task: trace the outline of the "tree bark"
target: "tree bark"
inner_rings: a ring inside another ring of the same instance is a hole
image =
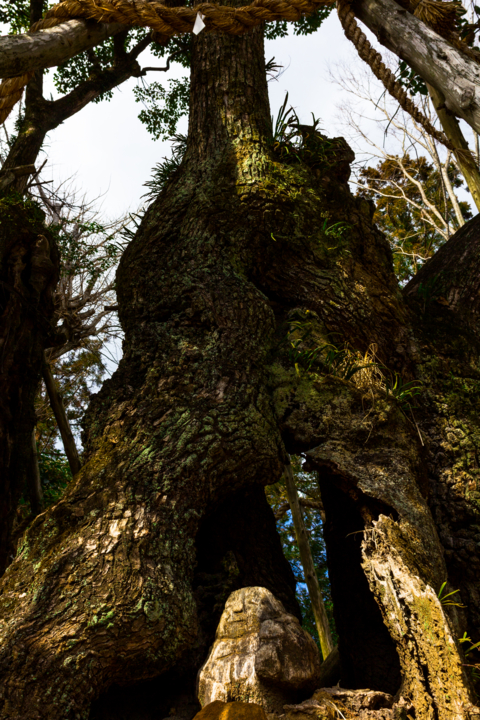
[[[327,547],[335,604],[349,577],[364,616],[349,597],[344,603],[345,621],[339,624],[341,660],[356,687],[366,677],[414,706],[416,720],[448,720],[473,717],[469,682],[457,640],[464,632],[478,633],[478,574],[460,587],[467,615],[442,604],[436,595],[448,576],[441,538],[471,536],[480,517],[469,462],[479,433],[474,366],[479,356],[473,319],[464,326],[454,318],[464,305],[459,274],[449,280],[459,288],[450,310],[438,302],[439,312],[454,317],[445,336],[433,333],[429,304],[403,295],[394,276],[389,245],[372,223],[370,204],[351,195],[347,182],[353,154],[344,141],[306,132],[303,153],[293,162],[273,150],[261,30],[239,38],[200,34],[193,43],[190,124],[185,160],[147,213],[123,257],[117,275],[119,314],[125,334],[125,353],[117,371],[90,404],[84,438],[85,464],[59,503],[34,520],[2,582],[0,600],[1,711],[12,720],[85,718],[91,703],[114,686],[133,684],[175,670],[204,647],[203,615],[196,588],[203,544],[216,547],[226,540],[236,504],[280,478],[290,453],[306,452],[310,466],[319,472],[326,515]],[[384,371],[423,379],[419,410],[377,385],[365,391],[323,362],[320,349],[326,342],[364,352],[374,342]],[[256,518],[247,526],[242,582],[267,581],[274,551],[269,542],[261,563],[254,560]],[[301,350],[316,352],[314,366],[302,366],[301,355],[292,356],[291,333],[300,326],[306,330]],[[454,543],[448,560],[451,576],[456,578],[464,558]],[[452,352],[464,376],[455,379],[453,401],[449,389]],[[465,285],[473,290],[478,282],[477,264],[469,263]],[[469,411],[462,405],[464,379],[471,391]],[[361,622],[367,646],[354,641]],[[288,580],[275,582],[276,591],[287,594]],[[446,493],[448,508],[442,509],[437,499]]]
[[[81,465],[75,441],[65,410],[62,399],[56,388],[55,381],[49,364],[44,357],[42,369],[42,374],[46,387],[52,409],[61,435],[62,441],[72,475],[73,477],[79,472]]]
[[[419,325],[424,331],[425,325],[437,343],[441,336],[443,348],[445,346],[447,327],[460,338],[469,331],[470,350],[473,359],[477,351],[480,328],[480,244],[479,221],[477,216],[466,224],[445,244],[435,254],[408,283],[403,292],[410,302],[415,303],[415,309],[422,321]]]
[[[18,133],[3,165],[3,170],[35,163],[47,134],[78,112],[103,93],[113,89],[131,77],[140,75],[141,71],[137,58],[150,42],[150,38],[144,38],[134,48],[111,66],[98,73],[93,72],[91,76],[69,93],[55,101],[47,100],[43,97],[43,73],[38,71],[26,88],[25,115]],[[21,176],[16,179],[14,187],[17,192],[23,192],[28,181],[28,176]]]
[[[334,646],[324,605],[313,560],[307,533],[304,522],[294,478],[290,464],[287,464],[285,472],[286,489],[291,511],[297,544],[299,549],[300,557],[309,594],[318,634],[324,661],[333,650]]]
[[[444,132],[456,149],[455,154],[458,165],[477,208],[480,212],[480,172],[456,118],[445,108],[445,98],[434,87],[429,87],[429,91],[433,104],[438,116]]]
[[[1,481],[0,504],[0,573],[11,561],[11,532],[19,498],[32,471],[32,434],[35,424],[34,398],[39,383],[44,344],[52,341],[53,292],[58,276],[59,258],[53,238],[49,236],[43,225],[43,215],[34,207],[7,197],[0,199],[0,474]]]
[[[356,15],[374,34],[379,42],[403,60],[421,76],[423,80],[444,96],[447,109],[463,119],[478,132],[480,128],[480,65],[454,47],[419,19],[392,0],[355,0],[352,6]]]
[[[54,67],[68,60],[78,54],[99,44],[109,37],[126,30],[125,26],[117,23],[94,23],[82,20],[70,20],[58,26],[30,34],[10,35],[0,37],[0,78],[8,78],[44,68]]]

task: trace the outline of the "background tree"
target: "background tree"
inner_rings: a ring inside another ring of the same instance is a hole
[[[261,31],[257,28],[244,37],[201,35],[193,41],[189,132],[184,160],[146,214],[120,262],[117,278],[119,315],[125,334],[125,354],[116,372],[88,407],[84,466],[61,500],[32,523],[2,581],[0,669],[4,683],[3,707],[13,718],[87,716],[91,704],[123,683],[132,685],[163,674],[163,702],[172,698],[171,674],[184,678],[183,688],[194,686],[195,672],[211,641],[218,609],[203,602],[217,581],[216,598],[237,583],[266,585],[295,613],[293,585],[261,486],[279,481],[290,454],[305,453],[310,469],[318,473],[325,514],[325,541],[345,682],[352,687],[377,687],[402,696],[397,715],[413,708],[417,719],[464,717],[476,713],[461,649],[462,625],[478,633],[478,574],[466,565],[465,554],[475,570],[475,549],[471,545],[479,518],[474,458],[479,416],[475,409],[478,365],[479,239],[476,222],[462,227],[401,292],[393,272],[389,245],[371,221],[369,203],[352,196],[347,185],[353,153],[342,138],[330,139],[313,129],[299,126],[280,144],[273,143]],[[353,381],[360,371],[348,353],[364,355],[374,343],[381,380],[364,388]],[[465,616],[438,598],[448,574],[459,585]],[[292,351],[291,328],[300,322],[307,326]]]
[[[455,206],[451,201],[449,193],[445,192],[443,177],[425,157],[412,158],[408,155],[403,157],[389,157],[374,167],[364,167],[360,169],[357,194],[375,202],[374,220],[389,239],[393,251],[396,274],[402,282],[408,281],[417,271],[452,234],[459,226],[458,218],[455,210],[460,210],[462,223],[472,216],[469,204],[454,197]],[[449,187],[453,192],[464,183],[456,167],[451,163],[446,171]]]
[[[330,68],[329,78],[351,96],[340,108],[339,119],[344,130],[358,152],[353,181],[359,195],[374,200],[376,204],[375,220],[386,234],[392,246],[396,272],[402,282],[407,281],[432,254],[445,241],[472,216],[469,201],[459,199],[459,190],[468,190],[460,167],[454,154],[437,143],[422,127],[383,92],[381,87],[372,80],[367,71],[354,72],[344,64],[336,68]],[[417,93],[417,101],[426,117],[435,125],[435,114],[427,96]],[[414,91],[422,85],[422,80],[405,72],[405,76]],[[371,107],[371,113],[357,109],[359,100]],[[378,136],[378,129],[383,134],[383,141]]]
[[[71,424],[78,441],[71,438],[74,455],[78,458],[79,426],[93,389],[98,388],[106,369],[106,360],[120,334],[115,304],[114,271],[126,241],[121,237],[131,223],[130,218],[104,223],[96,209],[97,199],[88,203],[84,197],[78,199],[71,182],[52,189],[49,182],[42,181],[40,173],[26,180],[25,195],[43,214],[43,220],[60,252],[59,280],[53,295],[54,314],[52,318],[50,340],[45,349],[45,359],[51,380],[63,401],[62,420],[69,430]],[[27,473],[14,529],[14,538],[18,537],[32,517],[43,509],[44,500],[47,505],[59,498],[68,480],[78,467],[69,467],[64,453],[59,450],[63,441],[52,408],[51,401],[43,381],[39,386],[35,403],[36,424],[35,435],[40,482],[36,490],[31,471]],[[4,153],[11,140],[6,131],[0,147]]]

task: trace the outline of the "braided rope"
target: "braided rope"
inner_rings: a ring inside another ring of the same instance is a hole
[[[425,115],[419,110],[390,70],[383,62],[382,57],[371,45],[367,38],[358,25],[350,5],[350,0],[337,0],[337,9],[339,18],[346,36],[354,45],[359,55],[369,66],[374,74],[383,84],[386,89],[397,101],[402,108],[417,122],[424,128],[426,132],[452,151],[456,150],[444,133],[436,129]]]
[[[75,17],[109,23],[114,22],[130,26],[139,26],[148,27],[161,35],[169,37],[180,34],[192,32],[197,13],[200,12],[205,16],[206,32],[221,32],[236,35],[243,34],[263,22],[279,20],[296,21],[306,14],[310,14],[322,6],[333,4],[333,0],[256,0],[250,5],[238,8],[217,5],[209,2],[200,3],[193,8],[181,7],[168,7],[157,1],[137,0],[133,3],[129,0],[64,0],[47,12],[44,18],[31,27],[32,31],[53,27]]]
[[[14,78],[3,80],[0,84],[0,123],[4,123],[14,106],[22,97],[24,86],[29,82],[33,75],[33,73],[28,73]]]
[[[193,8],[179,7],[168,7],[158,1],[138,0],[64,0],[49,10],[43,18],[31,27],[30,33],[54,27],[72,19],[94,20],[100,23],[120,23],[126,26],[148,27],[159,37],[165,40],[172,36],[192,32],[198,11],[205,16],[206,32],[221,32],[236,35],[241,35],[264,22],[279,20],[295,21],[325,5],[331,5],[336,0],[256,0],[250,5],[238,8],[216,5],[212,3],[200,3]],[[4,123],[11,111],[22,96],[24,86],[29,82],[34,73],[28,73],[15,78],[3,80],[0,84],[0,123]]]
[[[157,1],[137,0],[64,0],[49,10],[43,19],[32,25],[30,32],[54,27],[74,18],[107,23],[119,23],[129,26],[149,27],[156,35],[166,39],[175,35],[192,32],[198,11],[204,15],[205,31],[240,35],[264,22],[279,20],[295,21],[325,5],[331,5],[336,0],[254,0],[252,4],[239,8],[235,8],[208,3],[201,3],[193,8],[179,7],[168,7]],[[360,56],[369,66],[388,91],[411,116],[433,137],[451,150],[455,149],[443,133],[437,130],[416,106],[392,73],[384,64],[381,56],[371,45],[357,24],[349,0],[337,0],[338,14],[346,36],[355,46]],[[3,80],[0,84],[0,124],[5,121],[16,103],[20,100],[24,87],[34,74],[28,73],[14,78]],[[419,0],[413,9],[416,15],[439,26],[450,17],[454,3],[444,3],[437,0]],[[445,6],[445,15],[442,14],[441,4]]]

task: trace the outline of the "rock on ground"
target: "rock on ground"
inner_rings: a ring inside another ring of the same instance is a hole
[[[198,684],[198,695],[202,708],[217,699],[224,702],[239,701],[261,705],[266,712],[283,713],[283,706],[287,703],[297,702],[314,689],[319,675],[321,662],[318,650],[311,636],[301,628],[299,621],[293,616],[286,612],[282,604],[264,587],[248,587],[233,592],[228,599],[217,630],[215,641],[207,660],[200,670]]]
[[[257,704],[237,702],[226,703],[221,701],[215,701],[205,706],[201,711],[196,714],[194,720],[267,720],[266,714],[263,708]]]
[[[336,720],[340,718],[347,720],[408,720],[411,708],[403,703],[394,704],[394,698],[387,693],[367,689],[353,690],[344,689],[339,687],[318,689],[311,698],[296,705],[284,705],[284,715],[277,716],[276,720]]]

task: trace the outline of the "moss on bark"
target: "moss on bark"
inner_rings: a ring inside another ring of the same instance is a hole
[[[91,702],[115,683],[130,683],[154,677],[182,663],[204,632],[195,581],[199,537],[220,507],[280,478],[288,452],[303,451],[322,477],[322,485],[348,497],[362,525],[363,541],[357,559],[367,580],[361,592],[377,600],[390,640],[381,639],[386,654],[363,656],[357,643],[348,659],[353,672],[364,661],[376,683],[398,682],[401,669],[403,696],[415,703],[416,719],[468,717],[470,697],[456,642],[463,618],[448,614],[435,596],[448,571],[427,496],[428,486],[438,487],[439,476],[429,472],[429,447],[420,439],[442,428],[438,413],[424,392],[413,421],[397,401],[379,392],[366,395],[343,377],[294,362],[289,334],[293,318],[308,318],[312,342],[329,342],[363,352],[375,342],[380,363],[407,380],[422,372],[437,349],[422,339],[421,321],[403,298],[394,276],[387,242],[372,224],[369,204],[352,196],[347,185],[349,149],[338,140],[324,148],[325,138],[317,137],[318,161],[287,163],[273,151],[261,31],[238,38],[202,34],[194,41],[189,139],[184,163],[145,215],[136,237],[123,256],[117,277],[120,317],[125,333],[125,354],[116,373],[91,402],[85,436],[85,465],[63,499],[34,522],[4,580],[0,606],[0,672],[4,678],[3,707],[11,718],[87,718]],[[434,645],[422,629],[427,614],[435,626]],[[379,614],[372,611],[372,640],[381,634]],[[393,672],[387,677],[378,670],[387,655]],[[243,577],[257,577],[264,571],[244,569]],[[344,649],[355,627],[345,628]],[[288,579],[275,585],[288,595]],[[450,672],[439,674],[439,657]],[[341,579],[342,567],[332,564],[333,572]],[[272,545],[265,557],[276,555]]]

